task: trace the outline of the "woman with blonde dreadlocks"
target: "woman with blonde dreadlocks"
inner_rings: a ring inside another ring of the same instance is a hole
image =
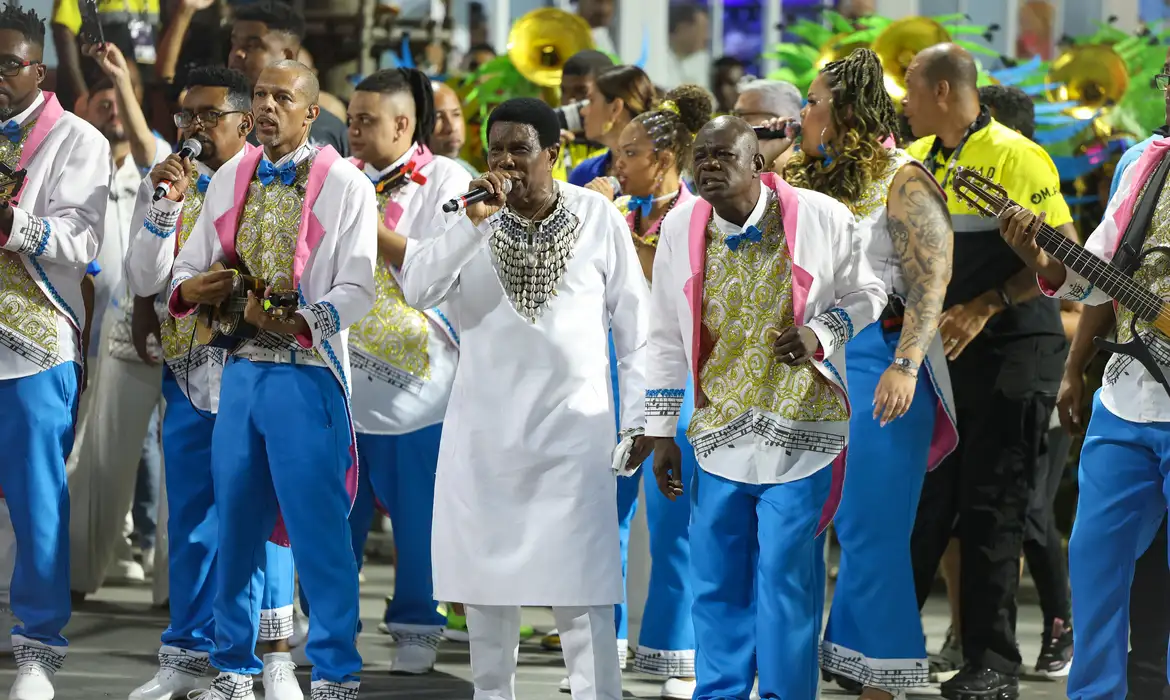
[[[873,409],[852,412],[844,489],[834,523],[842,549],[839,575],[822,647],[824,673],[868,700],[884,700],[901,696],[905,688],[928,684],[928,667],[910,560],[910,539],[924,476],[957,445],[949,377],[937,329],[950,272],[953,234],[943,194],[932,175],[894,143],[899,124],[877,54],[861,48],[844,59],[829,63],[812,83],[802,115],[803,150],[787,164],[784,175],[789,184],[826,193],[848,206],[855,216],[859,240],[875,273],[885,284],[889,300],[879,322],[860,331],[846,347],[848,387],[859,407],[872,395]]]
[[[669,92],[660,104],[635,116],[619,133],[612,148],[613,171],[623,194],[614,201],[626,219],[646,280],[650,281],[660,225],[668,212],[695,197],[681,180],[681,173],[689,169],[695,133],[712,118],[713,100],[702,87],[686,84]],[[658,489],[647,488],[644,502],[650,536],[651,569],[648,596],[633,664],[636,671],[666,679],[660,695],[666,700],[691,700],[695,687],[695,642],[690,610],[693,602],[689,578],[690,552],[688,533],[690,509],[688,500],[669,501]],[[618,481],[618,512],[624,573],[631,527],[636,508],[642,469]],[[686,439],[686,431],[693,408],[693,390],[688,387],[675,440],[683,454],[684,479],[689,479],[696,465],[694,451]],[[628,647],[628,609],[624,602],[615,608],[620,660],[625,658]],[[609,178],[599,177],[585,186],[610,198],[615,196]],[[611,365],[615,401],[618,393],[616,354],[611,341]]]

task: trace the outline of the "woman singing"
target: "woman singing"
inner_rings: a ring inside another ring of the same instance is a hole
[[[861,687],[863,700],[886,700],[899,695],[904,688],[928,684],[928,667],[910,560],[910,539],[925,472],[938,464],[958,443],[946,360],[936,333],[951,272],[952,230],[943,195],[931,174],[892,142],[899,125],[894,105],[883,84],[883,72],[877,54],[861,48],[844,59],[829,63],[812,83],[802,115],[803,150],[786,165],[784,176],[790,184],[829,194],[852,209],[869,264],[886,285],[890,301],[879,322],[866,327],[846,346],[848,387],[853,404],[844,494],[834,522],[841,547],[840,570],[823,644],[822,665],[827,674],[855,690]],[[864,402],[872,397],[872,411]]]
[[[694,134],[710,120],[713,108],[710,96],[699,86],[683,85],[670,92],[657,107],[639,114],[623,127],[611,146],[613,171],[623,194],[614,201],[625,216],[646,277],[650,281],[658,230],[664,216],[675,206],[693,197],[679,177],[689,166]],[[651,568],[649,592],[634,661],[635,670],[666,679],[660,697],[672,700],[690,700],[694,691],[694,635],[690,614],[692,596],[689,582],[688,499],[670,501],[655,487],[646,489],[646,515],[650,534]],[[648,464],[629,478],[618,478],[618,507],[624,572],[630,529],[636,507],[641,475]],[[696,465],[693,450],[685,438],[693,403],[689,385],[676,438],[684,456],[684,469],[689,477]],[[616,608],[619,654],[628,647],[628,612],[624,603]],[[599,176],[586,186],[612,199],[615,195],[611,181]],[[617,365],[611,345],[611,369],[617,398]]]

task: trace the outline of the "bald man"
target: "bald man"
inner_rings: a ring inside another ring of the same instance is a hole
[[[701,129],[694,144],[694,176],[700,198],[678,206],[665,217],[654,265],[646,382],[646,440],[653,440],[655,478],[668,499],[683,497],[683,488],[694,488],[690,537],[696,649],[696,700],[749,697],[758,672],[760,697],[811,700],[817,696],[819,636],[824,598],[824,560],[818,536],[837,508],[843,471],[834,468],[847,443],[850,406],[844,385],[846,341],[878,318],[887,301],[882,284],[853,246],[853,217],[845,206],[825,195],[789,186],[777,175],[766,171],[752,127],[738,117],[720,117]],[[674,438],[688,383],[697,397],[687,433],[700,464],[690,485],[681,483],[681,453]],[[709,271],[700,291],[691,289],[694,268]],[[692,260],[695,250],[706,260]],[[756,294],[738,293],[749,286]]]
[[[346,329],[371,311],[375,295],[374,266],[377,255],[377,205],[371,180],[329,146],[316,148],[307,143],[310,128],[319,114],[317,79],[305,65],[286,59],[264,69],[255,83],[252,110],[261,147],[220,167],[207,188],[202,213],[175,261],[169,306],[176,318],[191,315],[199,305],[219,305],[230,295],[233,271],[207,272],[216,262],[261,278],[273,296],[264,303],[249,295],[243,317],[260,332],[226,357],[217,420],[212,442],[212,476],[219,515],[215,650],[210,661],[220,672],[204,700],[252,698],[252,676],[263,668],[254,651],[258,633],[249,580],[265,565],[265,541],[291,544],[304,594],[312,601],[307,656],[314,663],[312,698],[356,699],[361,659],[354,645],[358,621],[358,571],[351,549],[347,519],[356,486],[356,452],[349,412],[349,361]],[[174,230],[174,219],[147,222],[162,231]],[[265,310],[285,308],[283,317]]]
[[[478,172],[466,161],[459,156],[465,143],[466,129],[461,100],[453,88],[445,83],[434,81],[432,85],[435,115],[435,127],[431,142],[434,153],[454,160],[473,176],[478,176]]]
[[[1044,454],[1045,436],[1054,407],[1067,349],[1058,300],[1042,297],[1032,274],[1001,237],[999,221],[972,210],[953,195],[947,199],[954,229],[954,268],[939,329],[949,361],[960,439],[959,448],[926,477],[912,540],[912,554],[920,605],[924,603],[957,520],[961,546],[960,631],[965,668],[942,687],[945,698],[1016,697],[1020,659],[1015,633],[1019,565],[1029,501]],[[918,141],[909,148],[949,191],[957,167],[970,167],[1003,186],[1010,198],[1046,218],[1046,222],[1075,240],[1071,216],[1060,191],[1060,178],[1050,157],[1040,146],[994,119],[979,100],[976,63],[968,52],[953,44],[940,44],[918,53],[908,68],[904,113]],[[1048,612],[1037,671],[1054,676],[1067,675],[1072,655],[1072,638],[1067,603],[1064,610]],[[1058,570],[1050,575],[1062,579],[1068,575]]]

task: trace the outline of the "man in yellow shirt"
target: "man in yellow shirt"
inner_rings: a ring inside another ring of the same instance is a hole
[[[971,167],[1004,187],[1012,199],[1046,218],[1046,222],[1071,238],[1077,237],[1053,161],[1040,146],[995,120],[979,101],[976,64],[970,54],[958,46],[943,43],[918,53],[908,69],[904,112],[918,140],[908,150],[931,170],[946,191],[955,234],[954,266],[940,327],[953,385],[960,438],[959,449],[926,477],[911,545],[919,602],[924,604],[957,518],[962,560],[960,595],[963,671],[942,686],[942,695],[951,700],[1017,697],[1020,657],[1014,631],[1020,559],[1028,502],[1067,352],[1058,301],[1042,297],[1033,277],[1000,236],[999,222],[967,207],[952,191],[956,168]],[[1049,620],[1041,656],[1063,653],[1071,643],[1071,628],[1066,620]]]

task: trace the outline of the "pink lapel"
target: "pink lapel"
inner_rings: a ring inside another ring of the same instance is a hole
[[[761,182],[774,191],[778,197],[784,232],[789,254],[792,260],[794,317],[794,323],[803,326],[808,295],[813,280],[813,276],[797,264],[798,255],[797,240],[799,205],[796,190],[774,173],[769,172],[761,174]]]
[[[402,205],[390,198],[385,206],[383,223],[388,229],[395,231],[404,211]],[[412,173],[416,173],[434,160],[434,155],[428,147],[420,144],[416,146],[417,151],[408,163],[412,169]],[[364,172],[365,162],[355,158],[349,158],[350,162]],[[417,184],[423,184],[426,178]]]
[[[235,244],[239,223],[246,201],[248,189],[263,154],[263,148],[256,148],[241,157],[236,171],[233,194],[233,206],[213,222],[225,257],[225,264],[230,267],[235,267],[238,263]]]
[[[311,165],[305,194],[294,260],[293,285],[298,288],[305,267],[312,252],[320,242],[326,232],[312,209],[332,166],[341,157],[331,145],[320,148]]]
[[[1160,162],[1170,149],[1170,138],[1163,138],[1152,141],[1133,166],[1134,174],[1128,194],[1114,214],[1114,220],[1117,226],[1117,240],[1113,242],[1114,253],[1119,246],[1134,210],[1138,203],[1140,193],[1143,185],[1149,179]]]
[[[702,395],[699,385],[701,359],[702,304],[705,275],[705,258],[707,243],[706,232],[707,224],[712,212],[712,205],[701,198],[696,201],[689,224],[688,237],[688,246],[691,276],[684,285],[684,293],[690,306],[692,317],[692,373],[696,405],[701,406],[700,399]]]
[[[25,169],[31,158],[37,151],[58,120],[63,115],[64,111],[54,93],[45,91],[43,93],[45,101],[38,117],[25,143],[17,169]]]

